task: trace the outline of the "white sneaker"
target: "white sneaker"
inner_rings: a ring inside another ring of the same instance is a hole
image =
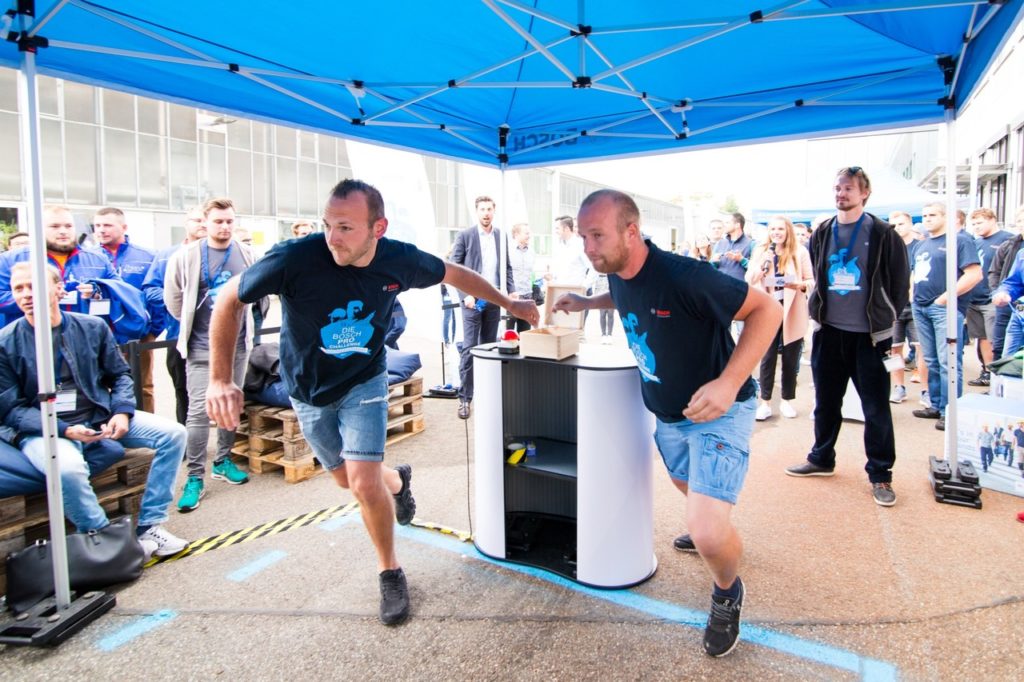
[[[927,391],[921,391],[919,402],[920,405],[926,408],[932,407],[931,400],[930,402],[930,397]]]
[[[144,551],[144,555],[143,564],[149,562],[153,555],[157,551],[158,547],[157,542],[150,540],[140,540],[140,544]]]
[[[189,546],[188,542],[172,534],[159,524],[151,527],[138,538],[145,550],[148,543],[153,543],[157,546],[152,553],[159,557],[171,556],[179,553]]]
[[[761,403],[758,407],[756,411],[755,416],[756,421],[762,421],[766,420],[772,416],[772,409],[769,403]]]
[[[790,402],[791,401],[785,400],[780,401],[780,412],[783,417],[791,419],[797,417],[797,412]]]

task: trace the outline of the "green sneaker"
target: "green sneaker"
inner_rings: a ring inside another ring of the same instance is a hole
[[[187,480],[182,494],[177,504],[178,511],[182,513],[188,513],[198,508],[200,499],[205,495],[204,483],[201,477],[193,476],[189,476]]]
[[[211,476],[213,479],[222,480],[233,485],[240,485],[248,482],[249,478],[248,474],[238,469],[230,457],[225,457],[222,461],[213,465]]]

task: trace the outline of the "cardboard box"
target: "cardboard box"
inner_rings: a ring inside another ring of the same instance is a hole
[[[525,356],[557,360],[562,360],[578,353],[584,318],[582,313],[552,312],[553,303],[566,293],[586,294],[585,288],[580,286],[549,285],[547,289],[542,320],[542,328],[528,330],[520,334],[520,353]]]
[[[520,334],[520,352],[523,356],[559,360],[578,354],[580,342],[579,338],[580,334],[578,330],[553,327],[526,330]]]
[[[981,486],[992,490],[1024,497],[1024,470],[1020,467],[1024,456],[1024,446],[1018,446],[1018,434],[1024,434],[1024,401],[979,394],[964,395],[958,402],[957,449],[958,459],[972,462],[978,472]]]

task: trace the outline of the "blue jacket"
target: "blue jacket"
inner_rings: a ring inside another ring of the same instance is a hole
[[[115,414],[135,415],[134,387],[129,367],[122,356],[105,321],[97,317],[72,313],[61,313],[61,352],[82,395],[96,407],[94,415],[97,423],[105,421]],[[0,423],[15,430],[20,437],[42,435],[42,417],[38,402],[37,363],[35,353],[35,329],[23,318],[9,324],[0,331]],[[57,416],[58,434],[62,434],[71,425]]]
[[[48,262],[59,270],[66,285],[84,283],[97,279],[120,279],[107,258],[100,254],[90,251],[75,249],[70,256],[63,269],[53,258],[48,256]],[[4,322],[8,323],[23,316],[16,304],[10,290],[10,269],[16,262],[30,261],[30,249],[24,248],[0,255],[0,316],[4,316]],[[70,310],[69,306],[64,306],[64,310]]]
[[[999,286],[999,290],[1008,293],[1011,299],[1011,304],[1024,295],[1024,250],[1017,253],[1015,260],[1007,276]]]
[[[153,322],[154,328],[159,321],[160,326],[155,335],[166,329],[166,339],[171,340],[179,338],[180,322],[169,314],[164,303],[163,293],[165,276],[168,262],[173,254],[184,245],[179,244],[170,247],[158,253],[153,260],[145,276],[142,287]]]
[[[105,247],[99,247],[98,252],[108,258],[115,272],[126,282],[144,294],[146,307],[150,318],[149,328],[144,332],[158,336],[163,330],[166,311],[162,303],[162,289],[159,303],[145,295],[145,279],[150,268],[155,259],[154,253],[148,249],[132,244],[126,234],[125,241],[118,248],[115,254],[111,254]]]

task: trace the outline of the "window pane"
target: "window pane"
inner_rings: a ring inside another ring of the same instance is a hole
[[[228,195],[234,201],[237,213],[254,214],[252,198],[252,156],[250,152],[232,149],[228,153]]]
[[[252,124],[252,137],[253,151],[258,152],[270,152],[270,146],[271,126],[264,123],[254,121]]]
[[[155,100],[139,97],[137,102],[138,112],[138,127],[140,132],[148,133],[156,135],[168,135],[167,108],[164,103]]]
[[[227,194],[225,149],[219,146],[200,144],[200,184],[204,191],[202,198],[223,197]]]
[[[335,138],[323,134],[318,135],[319,161],[322,164],[336,164],[336,159]]]
[[[139,202],[141,206],[165,208],[168,206],[168,158],[166,146],[162,138],[146,135],[138,135],[138,154],[140,166],[139,181]]]
[[[170,116],[170,127],[171,137],[186,140],[196,140],[196,110],[174,104],[169,104]]]
[[[315,163],[299,161],[299,215],[305,216],[312,215],[316,215],[321,204],[320,195],[317,184],[317,167]]]
[[[97,127],[71,123],[65,123],[65,153],[67,186],[66,188],[68,203],[98,203],[97,180]]]
[[[322,164],[319,166],[318,189],[318,202],[315,215],[319,215],[331,192],[335,185],[343,179],[340,175],[337,167]]]
[[[125,204],[134,206],[137,202],[135,137],[134,133],[105,129],[104,134],[103,165],[105,198],[107,204]]]
[[[103,90],[103,118],[105,126],[129,130],[135,130],[134,96],[124,93],[108,90]]]
[[[276,148],[277,156],[294,158],[296,155],[296,130],[279,126],[275,126]]]
[[[290,159],[276,159],[276,207],[278,215],[291,216],[297,215],[297,197],[295,161]]]
[[[45,200],[64,203],[63,162],[62,152],[63,146],[60,120],[40,119],[41,151],[41,168],[43,179],[43,189]]]
[[[0,166],[0,196],[17,199],[21,199],[19,128],[18,114],[2,113],[0,117],[0,149],[7,150],[4,161]]]
[[[248,150],[251,149],[250,131],[251,129],[250,122],[245,120],[237,120],[227,126],[227,137],[228,145],[233,148]]]
[[[270,157],[263,154],[253,154],[253,213],[257,215],[272,215],[273,207],[273,193],[271,181]]]
[[[337,164],[345,169],[351,177],[351,163],[348,156],[346,140],[341,139],[337,139]]]
[[[95,91],[93,87],[68,81],[63,81],[65,116],[66,120],[90,123],[96,123]]]
[[[18,110],[18,80],[17,71],[5,68],[0,68],[0,109],[14,112]]]
[[[195,143],[171,140],[170,145],[171,209],[184,209],[198,203],[197,180],[197,152]]]
[[[51,77],[42,76],[37,79],[39,107],[41,113],[56,116],[60,115],[58,83],[56,79]]]
[[[298,131],[299,141],[299,156],[303,159],[316,160],[316,142],[314,133],[306,131]]]

